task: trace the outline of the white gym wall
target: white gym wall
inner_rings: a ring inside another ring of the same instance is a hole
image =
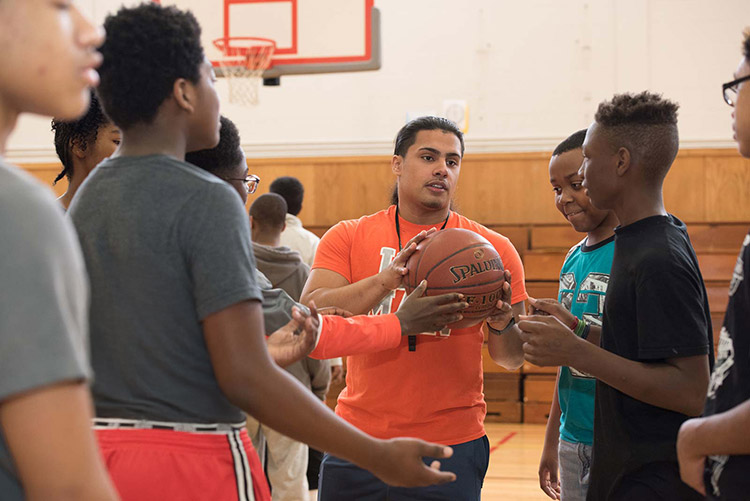
[[[282,77],[280,87],[261,87],[259,106],[247,109],[223,103],[222,111],[238,124],[246,150],[251,157],[269,157],[390,154],[395,133],[410,113],[433,110],[441,114],[444,100],[466,100],[469,110],[467,152],[529,151],[550,149],[568,134],[591,123],[597,103],[617,92],[649,90],[659,92],[680,103],[680,130],[683,147],[732,147],[730,109],[721,99],[721,83],[729,81],[741,55],[741,30],[750,24],[750,1],[738,0],[374,0],[382,16],[382,70],[372,72]],[[10,142],[7,156],[15,162],[55,161],[49,120],[23,116]],[[100,21],[122,2],[115,0],[78,0],[83,10]],[[223,101],[227,91],[224,81],[218,85]]]

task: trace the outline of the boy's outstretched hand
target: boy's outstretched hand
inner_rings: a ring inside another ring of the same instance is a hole
[[[420,487],[437,484],[443,484],[455,481],[456,473],[441,471],[439,459],[450,457],[454,453],[450,447],[429,443],[418,439],[406,438],[396,438],[383,441],[379,449],[373,452],[374,464],[369,470],[387,484],[398,487]],[[424,462],[422,457],[435,458],[428,467]]]

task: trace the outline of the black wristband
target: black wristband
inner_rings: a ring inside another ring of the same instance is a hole
[[[590,331],[591,327],[589,323],[586,323],[583,332],[580,337],[584,340],[585,340],[588,338]]]
[[[498,336],[503,334],[509,330],[514,326],[516,322],[514,317],[512,317],[506,326],[506,327],[501,330],[496,329],[491,326],[488,321],[487,325],[489,332],[493,334]]]

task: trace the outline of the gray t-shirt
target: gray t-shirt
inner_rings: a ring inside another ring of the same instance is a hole
[[[90,375],[87,361],[88,287],[83,260],[72,226],[49,190],[36,182],[27,174],[0,161],[0,403],[19,394],[57,382],[82,380]],[[24,498],[3,433],[0,427],[0,497],[4,500],[20,500]]]
[[[256,281],[248,217],[235,191],[224,181],[190,164],[162,155],[138,157],[119,157],[105,161],[88,177],[74,199],[69,211],[78,232],[91,282],[91,339],[92,365],[96,374],[93,390],[97,416],[179,422],[222,423],[241,422],[245,416],[223,394],[215,378],[201,323],[206,317],[244,300],[262,300]]]

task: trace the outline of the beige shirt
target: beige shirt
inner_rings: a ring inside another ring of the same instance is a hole
[[[303,228],[301,220],[292,214],[286,214],[286,227],[281,236],[280,244],[300,253],[303,262],[312,267],[315,254],[320,238],[313,233]]]

